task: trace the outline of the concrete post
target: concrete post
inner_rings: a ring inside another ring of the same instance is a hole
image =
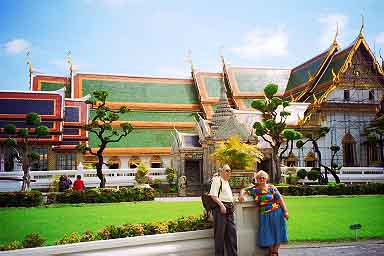
[[[263,249],[257,246],[257,242],[259,221],[259,210],[256,205],[254,201],[247,201],[235,203],[235,221],[237,232],[237,237],[238,255],[243,256],[266,255],[266,251]]]

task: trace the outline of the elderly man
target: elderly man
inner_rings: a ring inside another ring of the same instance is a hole
[[[214,219],[214,229],[215,251],[215,256],[224,256],[224,244],[227,249],[228,256],[237,256],[237,243],[236,228],[235,228],[233,211],[234,209],[232,192],[228,181],[232,173],[230,168],[227,164],[222,167],[220,171],[220,175],[213,178],[210,190],[210,194],[212,198],[218,205],[218,207],[214,208],[212,212]]]

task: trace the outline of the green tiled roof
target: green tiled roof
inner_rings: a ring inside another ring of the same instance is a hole
[[[313,76],[316,74],[321,65],[324,61],[326,56],[327,56],[328,51],[327,51],[323,53],[306,62],[306,63],[296,69],[293,70],[290,76],[287,86],[287,90],[289,90],[295,87],[308,81],[309,79],[309,73]]]
[[[212,77],[205,77],[204,80],[208,96],[209,97],[220,97],[220,90],[223,83],[222,78]]]
[[[336,54],[335,54],[324,73],[323,73],[321,78],[318,83],[319,84],[325,83],[331,81],[332,81],[332,68],[335,74],[337,74],[346,60],[346,57],[347,59],[349,52],[350,54],[351,47],[350,47],[346,49]]]
[[[71,86],[68,84],[54,82],[41,82],[41,91],[55,91],[61,89],[65,86],[66,86],[65,96],[66,98],[70,98],[71,96]]]
[[[134,82],[113,81],[97,80],[82,80],[82,91],[83,95],[91,94],[92,91],[97,90],[105,90],[109,92],[108,101],[117,102],[153,103],[185,104],[189,104],[198,103],[198,99],[196,90],[193,84],[187,84],[183,83],[177,84],[150,83]]]
[[[120,118],[119,117],[119,121],[153,121],[174,122],[194,122],[194,117],[196,114],[192,112],[160,112],[152,111],[154,112],[148,111],[130,111],[128,112],[123,114],[119,114]],[[95,111],[91,109],[90,114],[90,119],[94,118]]]
[[[171,147],[172,134],[174,133],[174,130],[166,129],[135,129],[127,136],[122,139],[116,143],[112,143],[108,144],[108,148],[125,148],[146,147]],[[89,142],[91,147],[98,147],[97,145],[99,141],[93,133],[89,133]]]
[[[249,70],[250,69],[245,69],[237,68],[239,69],[234,69],[234,73],[237,84],[240,92],[251,92],[259,94],[262,94],[266,85],[270,83],[278,84],[279,88],[278,93],[284,93],[288,80],[290,74],[290,70],[284,69],[275,69],[257,68]]]

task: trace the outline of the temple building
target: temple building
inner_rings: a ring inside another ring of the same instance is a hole
[[[263,88],[271,82],[279,86],[278,95],[293,100],[289,110],[292,114],[287,124],[303,131],[315,131],[324,126],[330,127],[330,132],[318,142],[321,150],[324,164],[330,165],[331,152],[328,148],[332,145],[338,145],[342,148],[336,157],[336,162],[344,166],[375,166],[382,165],[384,160],[380,148],[382,137],[375,143],[369,143],[367,139],[367,129],[375,119],[384,94],[384,80],[383,63],[378,62],[366,42],[362,30],[348,48],[341,49],[335,38],[328,49],[293,69],[269,68],[233,67],[222,58],[222,72],[213,73],[197,70],[192,64],[191,79],[148,77],[73,72],[69,77],[42,75],[33,76],[33,93],[40,91],[56,91],[64,87],[66,105],[75,104],[95,90],[105,90],[109,92],[108,105],[116,109],[124,105],[131,109],[114,124],[118,128],[120,123],[129,121],[134,128],[133,132],[117,143],[111,144],[104,152],[110,168],[135,168],[141,161],[151,168],[168,167],[175,167],[179,176],[185,175],[189,183],[197,187],[204,183],[216,168],[209,158],[216,144],[237,133],[243,141],[253,144],[259,144],[266,156],[265,161],[260,164],[262,168],[269,169],[269,148],[261,139],[254,136],[252,126],[256,120],[262,120],[262,115],[251,107],[252,100],[264,98]],[[286,166],[317,166],[317,157],[311,145],[307,144],[301,149],[294,149],[284,162]],[[82,139],[87,137],[75,133],[78,123],[65,120],[65,115],[57,118],[64,118],[63,137],[76,134]],[[58,145],[49,149],[57,152],[72,152],[68,145]],[[95,149],[98,143],[95,137],[90,133],[88,144]],[[81,160],[87,164],[96,161],[91,155],[84,155]],[[91,119],[95,112],[90,108],[87,119]]]
[[[32,146],[34,151],[40,154],[40,158],[34,162],[31,168],[32,171],[63,170],[69,170],[76,169],[83,156],[74,149],[79,143],[86,143],[88,139],[86,130],[82,129],[82,125],[87,122],[88,116],[88,108],[83,99],[77,99],[65,98],[65,93],[63,89],[56,91],[28,91],[24,92],[4,91],[0,91],[0,127],[3,128],[8,124],[14,124],[17,132],[21,128],[32,128],[25,122],[26,114],[33,112],[39,114],[41,118],[41,124],[48,127],[49,135],[39,138],[33,138],[33,134],[28,135],[31,139]],[[6,150],[3,146],[3,142],[10,137],[20,141],[21,137],[18,134],[12,135],[8,134],[2,129],[0,133],[0,171],[4,171],[21,170],[21,164],[15,159],[13,154]]]

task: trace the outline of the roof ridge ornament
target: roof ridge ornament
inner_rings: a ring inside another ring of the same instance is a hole
[[[361,26],[359,34],[359,37],[363,37],[364,23],[364,17],[365,16],[361,15]]]
[[[222,45],[220,48],[220,58],[223,65],[224,67],[226,64],[224,56],[224,48]]]
[[[333,45],[338,45],[337,42],[337,38],[339,34],[339,25],[337,21],[336,23],[336,30],[333,41]]]
[[[194,73],[195,71],[195,67],[192,60],[192,51],[189,49],[187,53],[186,62],[191,65],[191,72]]]
[[[381,47],[379,50],[379,56],[382,62],[382,66],[381,64],[382,67],[383,72],[384,70],[384,60],[381,54]]]
[[[27,49],[26,54],[26,59],[27,57],[26,64],[28,65],[29,79],[29,90],[32,91],[32,76],[33,72],[32,67],[32,61],[30,56],[31,52],[29,49]]]

